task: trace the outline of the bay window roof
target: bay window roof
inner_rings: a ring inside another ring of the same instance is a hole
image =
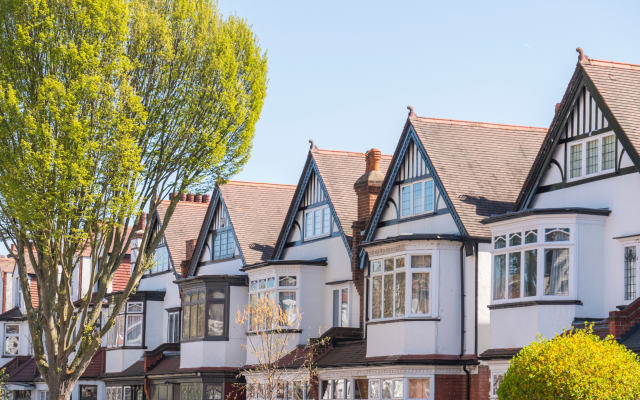
[[[550,208],[528,209],[518,212],[510,212],[498,215],[493,215],[490,217],[482,220],[481,223],[485,225],[493,223],[516,219],[528,216],[539,215],[551,215],[574,214],[581,214],[603,216],[609,216],[612,210],[606,209],[599,209],[575,207],[576,208]]]

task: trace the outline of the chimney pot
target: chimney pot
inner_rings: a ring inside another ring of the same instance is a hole
[[[202,198],[202,203],[209,203],[210,199],[210,195],[203,195]]]
[[[366,163],[366,173],[373,171],[380,171],[381,150],[375,148],[365,153]]]
[[[202,203],[202,195],[198,194],[196,195],[195,196],[195,200],[193,200],[197,203]]]
[[[146,221],[147,213],[143,211],[136,227],[136,231],[144,231],[146,226]]]
[[[17,249],[15,244],[11,244],[11,252],[15,254],[16,252],[17,254]]]
[[[183,193],[181,193],[180,196],[180,201],[186,201],[187,197],[187,194]]]
[[[194,194],[189,193],[186,198],[187,202],[193,202],[194,200]]]

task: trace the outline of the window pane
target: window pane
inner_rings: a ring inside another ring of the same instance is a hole
[[[414,314],[429,314],[429,273],[412,273],[412,297],[411,312]]]
[[[321,214],[322,210],[316,210],[314,213],[314,235],[316,235],[316,236],[321,234],[322,225]]]
[[[369,392],[369,398],[374,399],[380,398],[380,381],[378,380],[372,380],[370,381]]]
[[[126,346],[138,346],[142,345],[142,315],[127,315]]]
[[[205,329],[205,304],[203,303],[199,303],[198,306],[198,324],[197,337],[200,338],[204,337]]]
[[[345,399],[344,384],[344,380],[335,380],[334,383],[334,392],[333,399]]]
[[[341,325],[340,314],[341,310],[340,297],[340,290],[333,290],[333,326],[336,327],[340,327]]]
[[[602,138],[602,170],[606,170],[611,169],[615,167],[615,135],[611,135],[606,137]]]
[[[373,277],[372,282],[372,318],[377,319],[382,317],[382,310],[381,306],[382,302],[382,276],[376,276],[378,277]]]
[[[409,399],[430,399],[430,379],[426,379],[409,379]]]
[[[222,398],[222,385],[205,385],[205,399],[214,400],[221,400]]]
[[[208,304],[208,329],[207,336],[220,336],[224,335],[224,306],[223,302],[218,304]]]
[[[434,192],[433,181],[431,180],[426,182],[425,183],[425,193],[424,200],[425,198],[424,207],[424,211],[432,211],[434,208]]]
[[[625,247],[625,300],[632,300],[636,298],[636,263],[637,259],[636,254],[636,246]]]
[[[323,227],[322,231],[324,235],[325,234],[329,233],[330,229],[330,218],[329,209],[328,207],[323,209]]]
[[[218,235],[215,236],[214,245],[214,260],[216,260],[220,258],[220,236]]]
[[[222,290],[214,290],[209,292],[208,297],[210,299],[224,299],[225,297],[224,291]]]
[[[284,313],[286,313],[288,316],[289,325],[293,325],[293,324],[297,318],[296,303],[296,292],[279,292],[279,301],[280,307]]]
[[[275,286],[275,277],[269,277],[267,280],[267,288],[274,288]]]
[[[410,194],[411,190],[409,186],[402,188],[402,216],[407,216],[411,214],[411,203]]]
[[[188,305],[184,305],[183,308],[183,326],[182,324],[183,329],[183,333],[182,335],[183,339],[189,339],[190,316],[190,309]]]
[[[387,259],[383,262],[385,262],[385,272],[389,271],[393,271],[394,269],[394,260],[392,259]]]
[[[382,399],[391,399],[392,397],[392,380],[383,380],[382,383]]]
[[[127,303],[127,313],[142,313],[143,311],[143,304],[141,303]]]
[[[393,308],[394,274],[388,274],[384,276],[384,316],[385,318],[389,317],[393,317]]]
[[[498,236],[494,237],[494,249],[498,249],[505,248],[506,246],[506,239],[504,235],[500,236]]]
[[[525,232],[525,244],[534,243],[538,242],[537,241],[537,230],[529,230]]]
[[[393,383],[393,397],[396,398],[403,398],[403,380],[394,380]]]
[[[573,178],[580,177],[582,174],[582,144],[578,144],[571,147],[570,166],[570,177]]]
[[[545,230],[545,237],[547,242],[569,241],[570,237],[570,228],[549,228]]]
[[[6,334],[19,334],[19,325],[8,325],[10,324],[6,325]]]
[[[373,272],[375,273],[383,271],[382,270],[382,262],[378,261],[372,263],[373,268]]]
[[[432,266],[432,255],[415,255],[411,257],[411,267],[414,268],[428,268]]]
[[[283,276],[279,278],[279,287],[296,286],[297,284],[297,277],[295,276]]]
[[[598,172],[598,139],[592,141],[586,142],[586,174],[590,174]]]
[[[406,280],[406,272],[396,273],[395,294],[395,316],[405,316],[405,302]]]
[[[344,287],[341,291],[341,327],[347,327],[348,325],[348,289]]]
[[[530,250],[525,252],[525,267],[524,288],[525,296],[535,296],[537,292],[536,290],[537,286],[537,250]]]
[[[521,256],[521,252],[515,253],[509,253],[508,288],[508,297],[511,299],[520,297],[520,288]]]
[[[396,258],[396,269],[401,269],[405,267],[405,259],[403,258]]]
[[[495,255],[494,258],[493,297],[494,300],[503,299],[505,298],[505,291],[506,259],[506,255]]]
[[[231,259],[234,255],[234,239],[233,232],[229,231],[227,237],[227,246],[226,257]]]
[[[259,280],[259,289],[265,289],[266,287],[266,279],[263,279]]]
[[[313,214],[313,212],[306,213],[306,228],[305,233],[306,237],[310,237],[313,236]]]
[[[517,246],[521,245],[521,234],[519,233],[514,233],[509,235],[509,246]]]
[[[125,321],[125,317],[124,315],[120,315],[116,318],[119,320],[119,328],[117,336],[117,346],[123,346],[124,344],[124,339]]]
[[[5,339],[5,354],[10,355],[16,355],[18,354],[19,342],[19,336],[15,336],[11,335],[13,336],[7,336]]]
[[[253,313],[250,314],[249,327],[249,331],[253,331],[257,329],[257,320]],[[255,308],[257,304],[258,300],[258,295],[256,294],[251,294],[250,297],[250,301],[251,309]]]
[[[569,295],[568,291],[569,277],[569,249],[545,249],[545,295]]]
[[[197,304],[193,304],[190,306],[191,312],[190,331],[191,337],[192,339],[197,337],[197,329],[198,315]]]
[[[422,204],[422,183],[415,183],[417,184],[413,184],[413,214],[418,214],[422,212],[423,211]]]

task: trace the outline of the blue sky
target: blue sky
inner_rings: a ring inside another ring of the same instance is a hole
[[[556,103],[560,101],[577,62],[576,47],[580,46],[591,58],[640,64],[640,23],[640,2],[537,2],[321,1],[287,1],[219,0],[219,7],[224,16],[234,13],[248,21],[259,38],[262,48],[268,52],[269,80],[266,100],[257,128],[251,159],[235,180],[297,184],[309,147],[308,140],[313,139],[319,148],[362,152],[376,146],[389,155],[393,152],[407,116],[406,105],[412,105],[419,116],[546,127],[550,124]]]

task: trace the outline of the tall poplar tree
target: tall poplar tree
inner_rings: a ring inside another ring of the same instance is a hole
[[[72,304],[71,278],[84,250],[91,249],[91,274],[88,288],[96,288],[96,299],[103,299],[129,245],[143,210],[154,213],[160,201],[173,192],[204,192],[238,172],[249,158],[255,128],[266,93],[266,56],[246,22],[234,16],[222,18],[213,0],[1,0],[0,5],[0,238],[6,246],[17,245],[15,253],[37,367],[48,385],[52,399],[69,399],[75,383],[81,376],[124,303],[152,262],[155,249],[169,223],[179,197],[173,198],[159,232],[152,232],[147,224],[131,278],[109,318],[97,327],[101,303],[91,304],[91,294],[85,294],[80,307]],[[27,259],[33,267],[38,281],[38,306],[34,305],[27,274]]]

